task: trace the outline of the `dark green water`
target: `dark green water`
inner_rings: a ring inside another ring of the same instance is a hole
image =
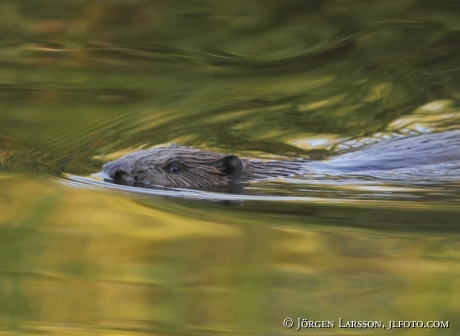
[[[0,335],[459,335],[460,304],[460,179],[436,173],[412,181],[397,175],[388,180],[373,176],[306,176],[253,183],[240,194],[211,191],[130,188],[107,183],[91,174],[99,172],[103,163],[138,149],[174,143],[259,159],[274,158],[323,157],[396,136],[460,129],[460,5],[459,1],[397,0],[374,1],[318,0],[175,1],[157,0],[46,1],[4,0],[0,4]],[[389,321],[449,321],[449,328],[389,328]],[[382,321],[385,329],[339,328],[339,317],[345,321]],[[334,328],[297,330],[297,319],[335,322]],[[294,319],[293,329],[283,327],[284,318]]]

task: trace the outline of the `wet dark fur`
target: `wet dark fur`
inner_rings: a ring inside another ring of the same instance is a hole
[[[291,161],[263,161],[243,159],[233,155],[228,155],[186,147],[176,145],[140,151],[107,163],[103,166],[102,171],[117,182],[132,185],[139,183],[173,187],[200,187],[223,186],[248,182],[254,180],[334,170],[345,172],[356,172],[372,170],[388,170],[447,162],[460,162],[460,131],[451,131],[442,133],[421,135],[387,140],[353,152],[333,157],[327,161],[318,162],[305,160]]]
[[[294,161],[290,162],[267,162],[241,159],[233,155],[225,155],[214,152],[200,150],[188,147],[173,145],[173,146],[144,150],[131,154],[105,164],[101,170],[114,180],[128,184],[142,183],[165,186],[188,187],[198,187],[221,186],[233,183],[241,183],[264,178],[290,175],[300,170],[302,163]]]

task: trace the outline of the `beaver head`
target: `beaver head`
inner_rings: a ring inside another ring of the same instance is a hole
[[[131,154],[125,156],[117,160],[106,163],[101,170],[116,182],[124,184],[133,185],[139,183],[173,187],[189,187],[193,188],[200,187],[221,186],[228,185],[232,183],[240,183],[246,165],[245,161],[233,155],[228,155],[181,146],[173,145],[174,146],[144,150]]]

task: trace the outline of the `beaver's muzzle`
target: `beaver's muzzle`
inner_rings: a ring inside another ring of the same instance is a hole
[[[129,168],[126,162],[124,162],[120,160],[116,160],[116,161],[109,162],[103,165],[102,170],[102,172],[106,173],[109,177],[115,180],[121,180],[126,179],[129,175]]]

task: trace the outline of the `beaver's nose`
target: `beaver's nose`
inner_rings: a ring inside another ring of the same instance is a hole
[[[112,178],[116,180],[120,180],[122,179],[128,174],[127,171],[120,169],[119,169],[114,172],[113,176],[109,176]]]
[[[118,161],[111,161],[113,162],[109,162],[104,165],[102,171],[107,174],[110,178],[117,180],[121,180],[127,176],[129,172],[128,168],[126,164]]]

